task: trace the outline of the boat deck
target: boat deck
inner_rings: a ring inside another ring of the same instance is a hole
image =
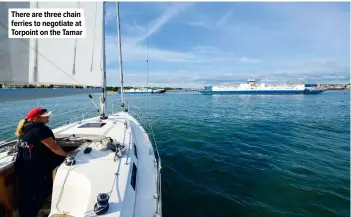
[[[75,150],[75,163],[68,164],[64,162],[53,171],[54,182],[52,195],[43,206],[38,216],[52,216],[65,215],[78,217],[89,216],[95,216],[94,207],[97,202],[97,196],[101,193],[109,194],[108,209],[104,216],[125,217],[140,216],[153,216],[160,212],[161,203],[158,196],[160,192],[159,185],[159,169],[149,137],[139,123],[127,113],[120,112],[103,120],[97,117],[77,122],[57,128],[53,130],[58,143],[67,151]],[[0,160],[0,166],[12,165],[10,156]],[[85,151],[91,149],[89,153]]]

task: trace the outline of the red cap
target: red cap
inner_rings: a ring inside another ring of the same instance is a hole
[[[52,111],[48,112],[46,109],[40,108],[34,108],[28,112],[26,116],[26,118],[31,119],[29,120],[33,120],[36,117],[41,116],[43,117],[50,116],[51,112]]]

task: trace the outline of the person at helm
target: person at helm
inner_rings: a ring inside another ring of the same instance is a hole
[[[16,136],[19,136],[18,153],[15,164],[15,170],[18,180],[20,198],[19,199],[19,211],[20,217],[36,217],[41,207],[52,190],[52,172],[70,153],[65,152],[55,141],[55,137],[51,129],[46,125],[49,121],[51,112],[41,108],[34,108],[28,112],[25,118],[20,121],[16,130]]]

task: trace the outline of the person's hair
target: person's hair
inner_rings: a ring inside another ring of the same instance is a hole
[[[19,122],[17,127],[16,130],[15,134],[16,136],[20,136],[23,135],[23,130],[24,126],[28,121],[28,119],[26,118],[24,119],[23,119]]]

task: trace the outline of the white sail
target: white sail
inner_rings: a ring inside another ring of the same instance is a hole
[[[8,38],[8,8],[30,8],[30,2],[0,2],[0,84],[24,84],[28,83],[29,77],[29,57],[30,49],[28,45],[31,41],[28,39],[12,39]]]
[[[48,39],[44,38],[36,39],[8,39],[7,31],[8,15],[8,8],[19,8],[19,3],[0,3],[1,13],[1,42],[0,54],[1,58],[0,63],[0,83],[5,84],[42,84],[65,85],[102,86],[102,68],[103,58],[102,54],[103,26],[102,20],[103,12],[103,2],[85,2],[72,1],[68,2],[41,2],[21,3],[21,8],[77,8],[84,9],[85,38],[73,39]]]

